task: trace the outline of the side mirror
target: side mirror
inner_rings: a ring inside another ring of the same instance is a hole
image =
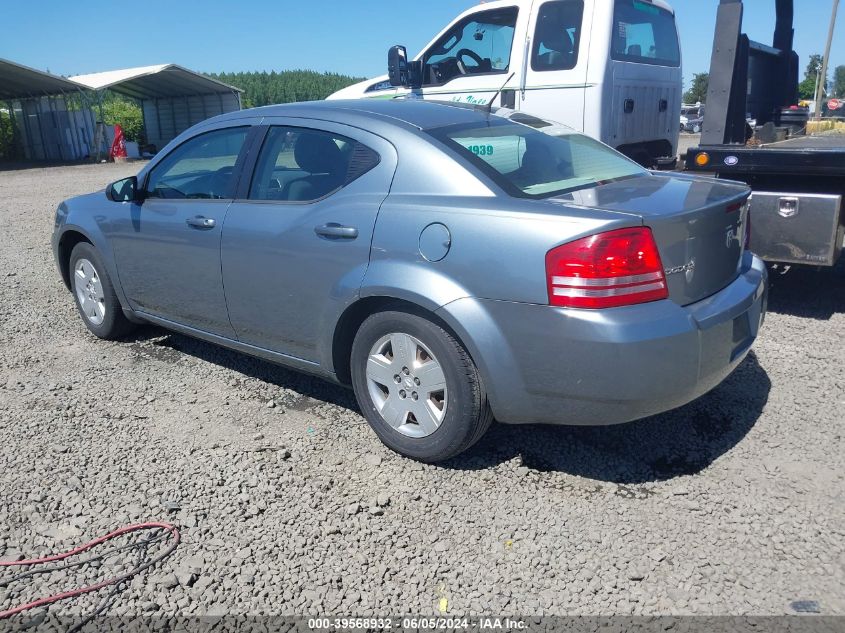
[[[396,87],[406,87],[414,89],[421,87],[422,63],[420,62],[409,61],[406,48],[400,45],[397,45],[390,48],[388,52],[388,75],[390,85]]]
[[[107,186],[105,192],[108,199],[115,202],[139,202],[141,198],[138,186],[137,176],[133,176],[128,178],[117,181]]]
[[[391,86],[398,87],[408,87],[410,84],[409,70],[408,66],[407,51],[405,46],[397,45],[390,48],[388,52],[388,75]]]

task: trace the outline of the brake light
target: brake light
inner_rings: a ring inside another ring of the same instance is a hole
[[[651,230],[645,226],[611,231],[583,238],[557,247],[546,254],[546,268],[549,303],[554,306],[575,308],[596,309],[616,307],[644,303],[668,298],[668,291],[662,263]]]

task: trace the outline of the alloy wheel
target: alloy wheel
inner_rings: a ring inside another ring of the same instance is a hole
[[[448,400],[445,376],[442,367],[429,348],[418,339],[406,333],[391,333],[380,338],[372,347],[368,356],[366,371],[367,388],[377,410],[387,424],[400,433],[409,437],[420,438],[431,435],[441,426],[447,410]]]

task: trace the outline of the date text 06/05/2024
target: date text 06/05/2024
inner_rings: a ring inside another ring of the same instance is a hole
[[[526,629],[525,621],[508,617],[481,617],[477,618],[445,617],[406,617],[402,618],[380,617],[353,617],[321,618],[308,619],[308,628],[315,631],[368,630],[390,630],[394,629],[403,630],[485,630],[518,631]]]

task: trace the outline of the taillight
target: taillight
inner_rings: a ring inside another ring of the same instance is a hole
[[[659,253],[650,228],[639,227],[611,231],[583,238],[557,247],[546,254],[546,267],[549,301],[550,305],[563,307],[595,309],[637,304],[668,298],[667,285]]]

